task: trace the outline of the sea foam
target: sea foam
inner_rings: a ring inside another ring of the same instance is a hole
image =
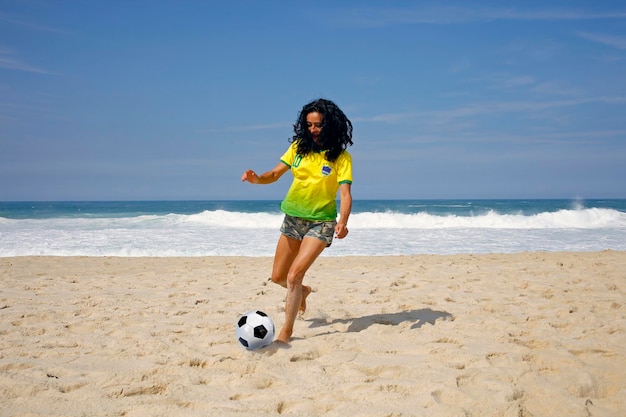
[[[435,215],[421,212],[409,214],[390,211],[382,212],[368,212],[352,214],[349,221],[350,227],[355,229],[398,228],[427,229],[450,228],[484,228],[509,229],[577,228],[626,227],[626,213],[611,209],[591,208],[574,210],[561,210],[554,212],[545,212],[532,215],[514,214],[501,214],[491,210],[484,214],[468,216],[450,215]],[[258,228],[275,227],[281,223],[283,217],[282,213],[248,213],[217,210],[191,215],[170,215],[177,221],[182,223],[186,222],[218,227],[249,228]]]
[[[580,208],[530,214],[504,214],[491,210],[475,215],[440,215],[423,212],[405,213],[390,211],[353,213],[349,221],[350,234],[347,239],[336,239],[325,255],[405,255],[425,253],[437,254],[536,251],[563,251],[626,250],[626,213],[614,209],[598,208]],[[246,212],[222,210],[206,210],[195,214],[180,214],[142,215],[127,217],[59,217],[40,219],[16,219],[0,218],[0,256],[54,255],[61,256],[273,256],[283,216],[280,212]]]

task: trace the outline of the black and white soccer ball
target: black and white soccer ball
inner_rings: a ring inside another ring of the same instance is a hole
[[[256,350],[265,347],[272,343],[275,331],[273,322],[269,316],[262,311],[252,310],[242,315],[238,320],[236,326],[236,333],[239,343],[248,350]]]

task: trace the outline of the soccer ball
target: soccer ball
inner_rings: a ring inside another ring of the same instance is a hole
[[[252,310],[242,315],[237,322],[236,327],[236,333],[239,343],[248,350],[256,350],[266,346],[273,342],[274,335],[274,324],[270,317],[266,314],[257,310]]]

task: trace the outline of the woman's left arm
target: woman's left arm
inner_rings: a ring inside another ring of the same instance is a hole
[[[348,232],[347,224],[349,217],[351,213],[352,206],[351,185],[350,183],[345,183],[340,185],[339,189],[340,197],[340,208],[339,219],[335,229],[335,233],[337,238],[341,239],[347,236]]]

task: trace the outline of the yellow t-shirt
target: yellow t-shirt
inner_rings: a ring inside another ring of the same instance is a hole
[[[293,181],[281,205],[281,210],[288,215],[309,220],[328,221],[336,220],[337,214],[336,196],[340,185],[346,183],[352,184],[352,161],[351,156],[345,149],[335,162],[330,162],[325,159],[325,152],[312,152],[305,156],[297,155],[296,150],[296,144],[292,143],[288,150],[284,153],[280,160],[290,168],[293,175]]]

